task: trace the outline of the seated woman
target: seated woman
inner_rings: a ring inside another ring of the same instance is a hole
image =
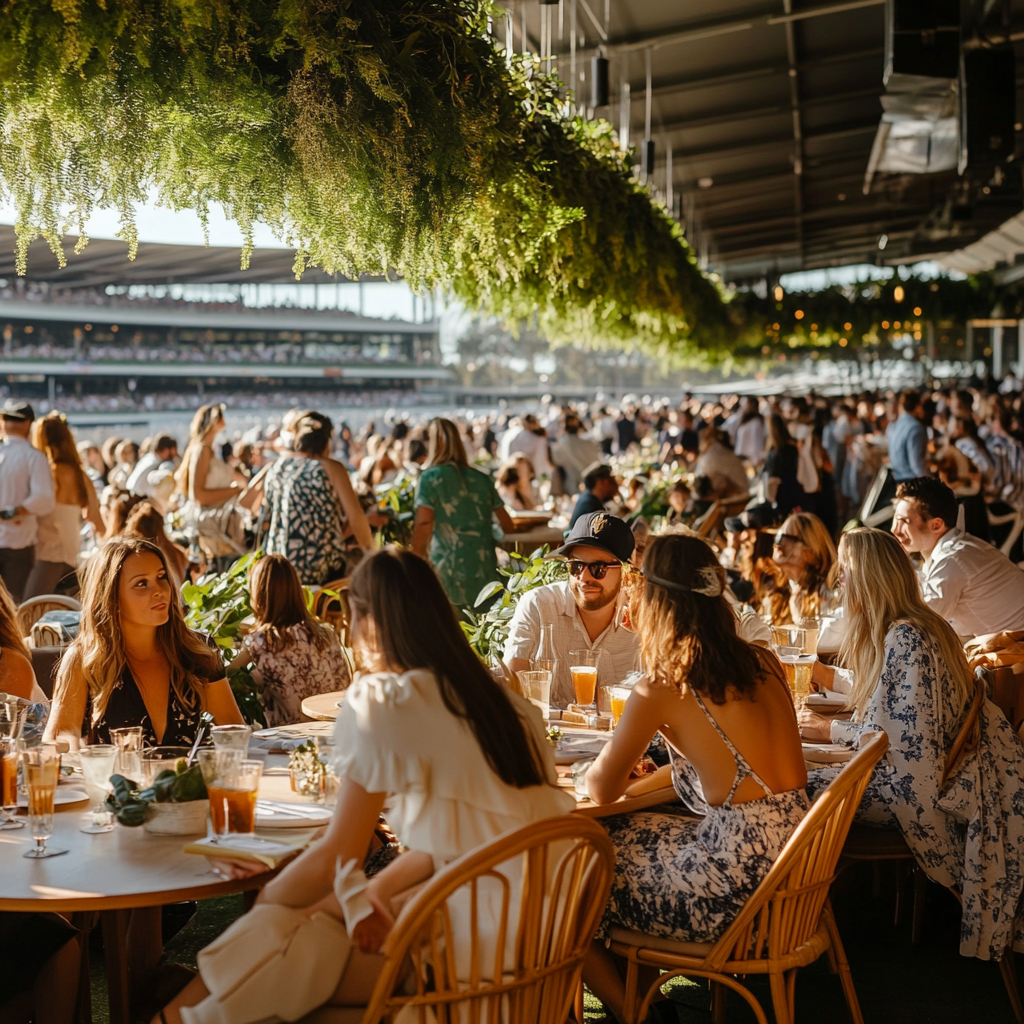
[[[306,605],[298,576],[293,566],[282,555],[265,555],[256,562],[250,572],[251,603],[256,624],[255,629],[244,638],[241,651],[228,668],[229,672],[252,664],[254,680],[262,687],[262,698],[268,726],[273,727],[309,720],[301,713],[301,701],[308,696],[346,689],[352,679],[334,630],[313,618]]]
[[[964,908],[960,952],[998,960],[1014,937],[1015,919],[1024,884],[1024,822],[1018,809],[1024,805],[1024,751],[1002,713],[987,700],[982,707],[978,743],[947,784],[943,779],[946,757],[966,718],[976,688],[959,639],[952,627],[924,603],[912,565],[895,538],[887,532],[859,527],[842,535],[837,566],[849,628],[840,650],[840,661],[853,675],[849,704],[854,710],[855,722],[834,721],[830,729],[831,741],[857,744],[861,735],[885,730],[891,742],[887,756],[875,769],[857,813],[858,820],[875,826],[898,827],[928,878],[962,892]],[[840,768],[828,767],[811,772],[808,786],[811,792],[830,783]],[[805,713],[804,735],[812,739],[824,738],[820,728],[807,727],[814,717]]]
[[[81,624],[77,636],[61,660],[46,736],[47,740],[67,740],[74,751],[82,743],[109,743],[112,728],[142,725],[144,746],[191,745],[199,728],[201,712],[210,712],[217,724],[242,724],[242,718],[227,681],[221,655],[185,625],[181,606],[172,587],[166,557],[158,547],[136,536],[123,536],[108,541],[90,561],[83,599]]]
[[[586,776],[591,799],[599,803],[613,802],[625,792],[629,773],[656,733],[664,735],[678,769],[683,754],[689,783],[697,787],[708,807],[704,822],[666,813],[644,812],[604,819],[617,854],[616,872],[605,918],[585,964],[584,979],[611,1012],[621,1019],[624,993],[615,962],[601,941],[612,924],[682,941],[712,941],[722,933],[760,883],[807,810],[806,775],[791,695],[775,656],[738,638],[735,616],[723,596],[725,575],[710,547],[699,538],[672,534],[653,538],[644,557],[645,588],[631,610],[648,673],[636,685],[611,740]]]
[[[357,653],[363,669],[347,692],[336,726],[336,770],[341,780],[335,812],[324,836],[264,887],[255,908],[199,956],[200,974],[161,1015],[167,1024],[247,1024],[275,1017],[294,1020],[327,1001],[353,1006],[373,988],[364,968],[356,997],[344,973],[352,939],[364,950],[379,950],[393,923],[390,897],[431,875],[432,871],[510,829],[573,810],[573,798],[557,787],[553,756],[538,709],[495,683],[465,640],[437,577],[425,561],[405,550],[387,548],[361,561],[349,588]],[[257,960],[257,947],[283,949],[282,939],[305,927],[318,929],[316,964],[302,963],[303,976],[321,979],[317,986],[297,987],[280,960]],[[389,823],[408,851],[366,882],[361,867],[385,801]],[[491,932],[481,935],[480,963],[488,963],[487,945],[493,950],[500,922],[495,917]],[[250,861],[230,865],[235,875],[266,870]],[[455,924],[456,955],[462,957],[469,939]]]
[[[46,696],[37,683],[28,648],[22,635],[16,607],[6,586],[0,579],[0,692],[33,701],[46,701]]]
[[[790,598],[788,605],[772,605],[773,620],[776,625],[798,622],[806,618],[816,618],[830,610],[834,601],[834,595],[827,585],[828,577],[836,558],[836,549],[828,530],[816,515],[801,512],[790,514],[776,533],[772,558],[789,582]]]

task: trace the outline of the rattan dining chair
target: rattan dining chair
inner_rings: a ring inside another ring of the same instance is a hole
[[[870,862],[876,864],[887,861],[910,865],[913,882],[911,941],[916,945],[922,934],[927,882],[927,877],[917,864],[916,859],[901,833],[893,829],[880,829],[856,824],[851,828],[840,859],[839,871],[857,862]],[[988,670],[980,668],[975,671],[975,691],[967,716],[947,754],[940,786],[942,788],[979,741],[981,710],[987,694],[989,682]],[[1011,947],[999,962],[1001,977],[1018,1024],[1024,1024],[1024,1012],[1017,985],[1014,955]],[[895,917],[898,923],[901,915],[901,886],[898,878]],[[951,888],[952,894],[960,901],[960,893]]]
[[[329,625],[336,631],[343,649],[351,646],[350,628],[351,616],[348,591],[349,577],[326,584],[316,595],[314,599],[313,614],[316,619]]]
[[[32,627],[46,612],[59,610],[64,611],[81,611],[81,606],[80,602],[69,596],[53,594],[30,598],[22,602],[17,609],[19,628],[23,637],[28,637],[31,633]]]
[[[385,961],[366,1009],[325,1005],[302,1020],[301,1024],[379,1024],[404,1011],[402,1018],[420,1022],[461,1021],[467,1024],[565,1024],[591,940],[609,895],[614,863],[614,850],[608,835],[597,823],[573,814],[544,820],[503,835],[449,865],[405,905],[384,947]],[[511,941],[512,963],[509,967],[503,927],[499,929],[492,960],[481,958],[481,881],[491,893],[500,892],[500,921],[519,920]],[[467,909],[472,946],[469,964],[456,964],[452,909],[448,902],[460,891],[461,905],[456,911],[465,930]],[[515,907],[508,878],[496,869],[522,855],[522,890]]]
[[[713,1020],[718,1024],[724,1019],[725,997],[729,989],[738,992],[750,1006],[759,1024],[767,1024],[766,1014],[755,996],[738,978],[745,975],[768,974],[776,1024],[793,1024],[796,971],[826,953],[839,975],[854,1024],[864,1024],[848,964],[828,898],[841,848],[873,768],[889,747],[886,733],[872,735],[817,800],[786,844],[780,856],[741,912],[719,939],[712,943],[681,942],[651,937],[622,928],[611,928],[611,950],[627,960],[625,1015],[627,1024],[643,1022],[653,997],[665,982],[676,976],[708,978],[711,983]],[[639,972],[644,966],[664,971],[645,992],[639,990]]]

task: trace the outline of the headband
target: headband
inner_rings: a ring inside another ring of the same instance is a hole
[[[657,585],[672,590],[697,593],[705,596],[714,597],[721,596],[725,588],[717,567],[706,566],[694,570],[693,583],[689,585],[667,580],[647,572],[645,574],[645,579]]]

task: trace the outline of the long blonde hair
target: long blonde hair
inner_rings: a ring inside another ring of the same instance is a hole
[[[17,607],[5,583],[0,578],[0,652],[7,649],[12,649],[30,659],[30,653],[27,643],[23,636],[17,614]]]
[[[937,646],[938,671],[945,669],[963,706],[970,700],[975,685],[959,638],[951,626],[923,602],[918,581],[909,559],[895,538],[889,532],[868,528],[856,528],[845,533],[840,541],[837,570],[842,572],[844,614],[850,624],[840,649],[840,662],[853,671],[855,681],[846,707],[863,713],[884,667],[886,634],[896,623],[907,623],[920,629]]]
[[[125,562],[132,554],[153,554],[159,558],[169,578],[173,579],[164,554],[159,547],[139,537],[123,536],[107,542],[90,560],[85,583],[79,632],[60,663],[54,699],[60,701],[78,674],[85,678],[92,701],[92,726],[102,720],[113,689],[120,681],[127,663],[119,611],[119,582]],[[180,603],[172,585],[168,621],[157,629],[157,644],[170,665],[170,683],[179,701],[190,710],[201,702],[200,680],[223,678],[222,659],[185,625]]]
[[[226,407],[223,403],[213,403],[199,408],[194,415],[190,425],[189,438],[179,466],[175,473],[175,480],[178,492],[188,497],[192,459],[196,449],[202,446],[205,435],[217,422],[223,418]]]
[[[457,426],[454,422],[445,418],[436,418],[430,421],[428,428],[428,455],[425,468],[448,464],[453,464],[461,468],[468,467],[468,460],[465,448]]]
[[[33,423],[30,434],[31,444],[46,456],[52,473],[56,481],[56,466],[63,464],[71,467],[76,478],[75,491],[76,502],[82,509],[88,506],[88,489],[91,485],[82,468],[81,459],[71,431],[63,415],[57,411],[52,411]]]

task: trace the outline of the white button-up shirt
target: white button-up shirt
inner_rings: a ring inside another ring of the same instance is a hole
[[[924,600],[936,612],[948,621],[960,636],[967,637],[1007,630],[1024,630],[1024,573],[995,547],[959,529],[951,529],[941,537],[919,573]]]
[[[44,454],[35,448],[24,438],[8,434],[0,445],[0,511],[23,506],[30,514],[11,519],[0,519],[0,548],[21,549],[34,545],[37,538],[37,517],[52,512],[55,507],[55,493],[53,480],[48,462]]]
[[[506,662],[516,658],[530,660],[535,656],[541,640],[541,626],[553,625],[552,635],[558,662],[552,682],[550,698],[552,705],[564,707],[576,700],[569,668],[570,651],[585,649],[601,652],[598,665],[598,686],[606,686],[618,684],[639,666],[639,641],[637,636],[620,623],[621,617],[617,612],[612,623],[592,642],[580,617],[568,582],[560,582],[528,591],[519,601],[510,624],[510,629],[504,652]]]

